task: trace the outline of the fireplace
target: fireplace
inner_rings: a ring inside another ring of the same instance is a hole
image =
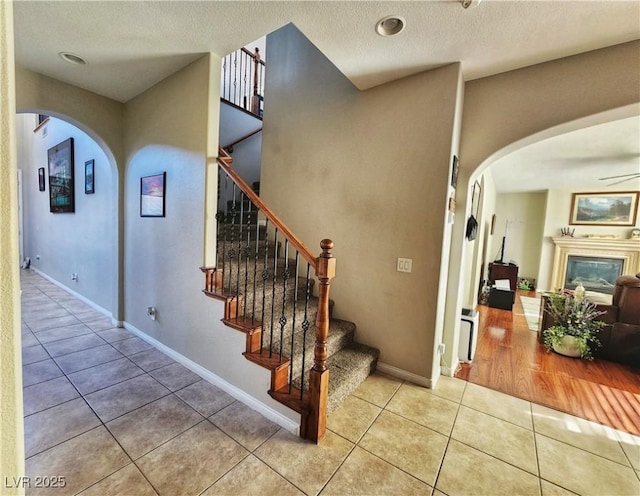
[[[580,282],[586,290],[609,294],[613,294],[616,279],[622,274],[624,259],[620,258],[609,258],[582,256],[568,255],[567,266],[564,288],[569,289],[575,289]]]
[[[616,278],[620,275],[633,275],[640,272],[640,241],[635,240],[561,237],[553,239],[555,250],[551,284],[551,290],[557,290],[562,288],[574,289],[580,281],[586,290],[609,294],[613,294]]]

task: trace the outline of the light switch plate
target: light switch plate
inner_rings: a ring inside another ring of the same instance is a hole
[[[412,259],[402,258],[398,258],[397,261],[397,271],[402,272],[410,273],[412,270]]]

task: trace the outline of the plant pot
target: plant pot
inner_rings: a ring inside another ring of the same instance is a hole
[[[580,357],[581,353],[578,347],[577,338],[573,336],[562,336],[560,343],[553,343],[552,347],[555,352],[562,355],[572,357]]]

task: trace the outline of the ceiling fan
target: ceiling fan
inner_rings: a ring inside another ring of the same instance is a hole
[[[618,181],[616,181],[608,185],[609,186],[617,185],[618,184],[635,179],[640,178],[640,172],[633,172],[635,173],[605,177],[599,178],[597,179],[602,181],[606,180],[621,179]]]

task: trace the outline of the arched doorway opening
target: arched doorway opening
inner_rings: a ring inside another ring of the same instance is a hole
[[[22,176],[24,266],[33,269],[67,289],[110,318],[116,326],[121,319],[119,283],[120,262],[120,223],[118,218],[119,174],[114,155],[95,131],[67,116],[44,109],[19,110],[17,117],[18,168]],[[56,148],[66,142],[73,161],[68,168],[74,180],[70,198],[74,199],[72,212],[59,213],[60,209],[53,206],[55,199],[51,188],[54,163],[50,163]]]

